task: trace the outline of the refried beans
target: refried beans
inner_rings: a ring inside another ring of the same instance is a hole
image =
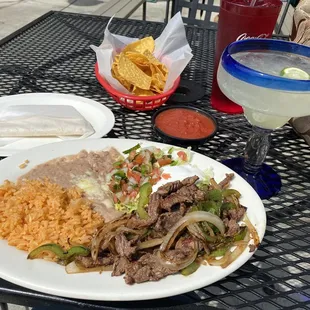
[[[37,166],[24,175],[19,178],[19,182],[24,179],[33,180],[42,180],[47,179],[51,182],[55,183],[65,188],[76,186],[82,189],[85,193],[85,197],[93,201],[93,207],[95,211],[102,215],[105,219],[105,221],[110,221],[122,215],[122,213],[114,209],[113,199],[106,184],[106,178],[108,174],[113,168],[113,163],[117,161],[121,155],[115,148],[110,148],[106,150],[95,152],[88,152],[84,150],[75,155],[71,155],[57,158]]]

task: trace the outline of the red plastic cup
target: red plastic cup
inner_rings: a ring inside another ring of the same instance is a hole
[[[214,109],[231,114],[236,114],[243,113],[242,107],[229,100],[220,90],[217,81],[217,71],[221,55],[226,46],[235,41],[253,38],[271,38],[282,4],[281,0],[256,0],[255,6],[250,6],[250,0],[221,0],[221,5],[219,15],[219,19],[217,36],[215,61],[213,85],[211,97],[211,104]]]

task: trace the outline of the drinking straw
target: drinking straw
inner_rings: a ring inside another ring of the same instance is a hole
[[[255,6],[257,0],[251,0],[250,6],[252,7]]]

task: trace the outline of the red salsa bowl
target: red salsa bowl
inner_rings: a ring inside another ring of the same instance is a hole
[[[165,103],[176,90],[179,85],[180,81],[180,76],[176,79],[172,87],[167,91],[161,94],[156,95],[152,96],[138,96],[127,94],[122,93],[112,87],[107,81],[99,72],[98,63],[95,63],[95,71],[96,77],[99,82],[103,87],[110,95],[114,100],[123,106],[131,110],[142,111],[149,111],[159,107]]]
[[[201,109],[191,106],[180,105],[176,106],[172,106],[163,108],[159,110],[153,115],[152,120],[153,129],[165,142],[184,145],[193,145],[202,144],[213,137],[216,133],[218,128],[216,120],[210,115]]]

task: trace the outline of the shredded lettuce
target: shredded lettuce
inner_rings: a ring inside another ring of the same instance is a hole
[[[166,155],[166,153],[171,154],[170,151],[172,149],[174,149],[174,147],[168,147],[170,146],[162,148],[162,150]]]
[[[186,153],[187,157],[186,161],[183,160],[176,155],[176,159],[173,160],[171,164],[171,166],[177,166],[189,163],[191,161],[192,157],[191,147],[186,148],[186,149],[179,147],[171,147],[168,151],[169,154],[173,154],[175,152],[180,151],[184,151]]]
[[[204,174],[204,175],[203,179],[198,182],[197,185],[199,188],[203,188],[205,186],[210,184],[211,177],[212,179],[214,176],[213,168],[211,167],[207,169],[203,172]]]
[[[162,150],[155,150],[154,152],[154,156],[156,160],[157,160],[163,157],[164,153]]]
[[[137,200],[130,202],[126,204],[120,203],[115,203],[115,209],[121,212],[126,212],[124,213],[130,214],[135,211],[137,210],[138,204],[138,200]]]
[[[188,147],[186,150],[187,158],[187,162],[191,162],[192,156],[191,147]]]

